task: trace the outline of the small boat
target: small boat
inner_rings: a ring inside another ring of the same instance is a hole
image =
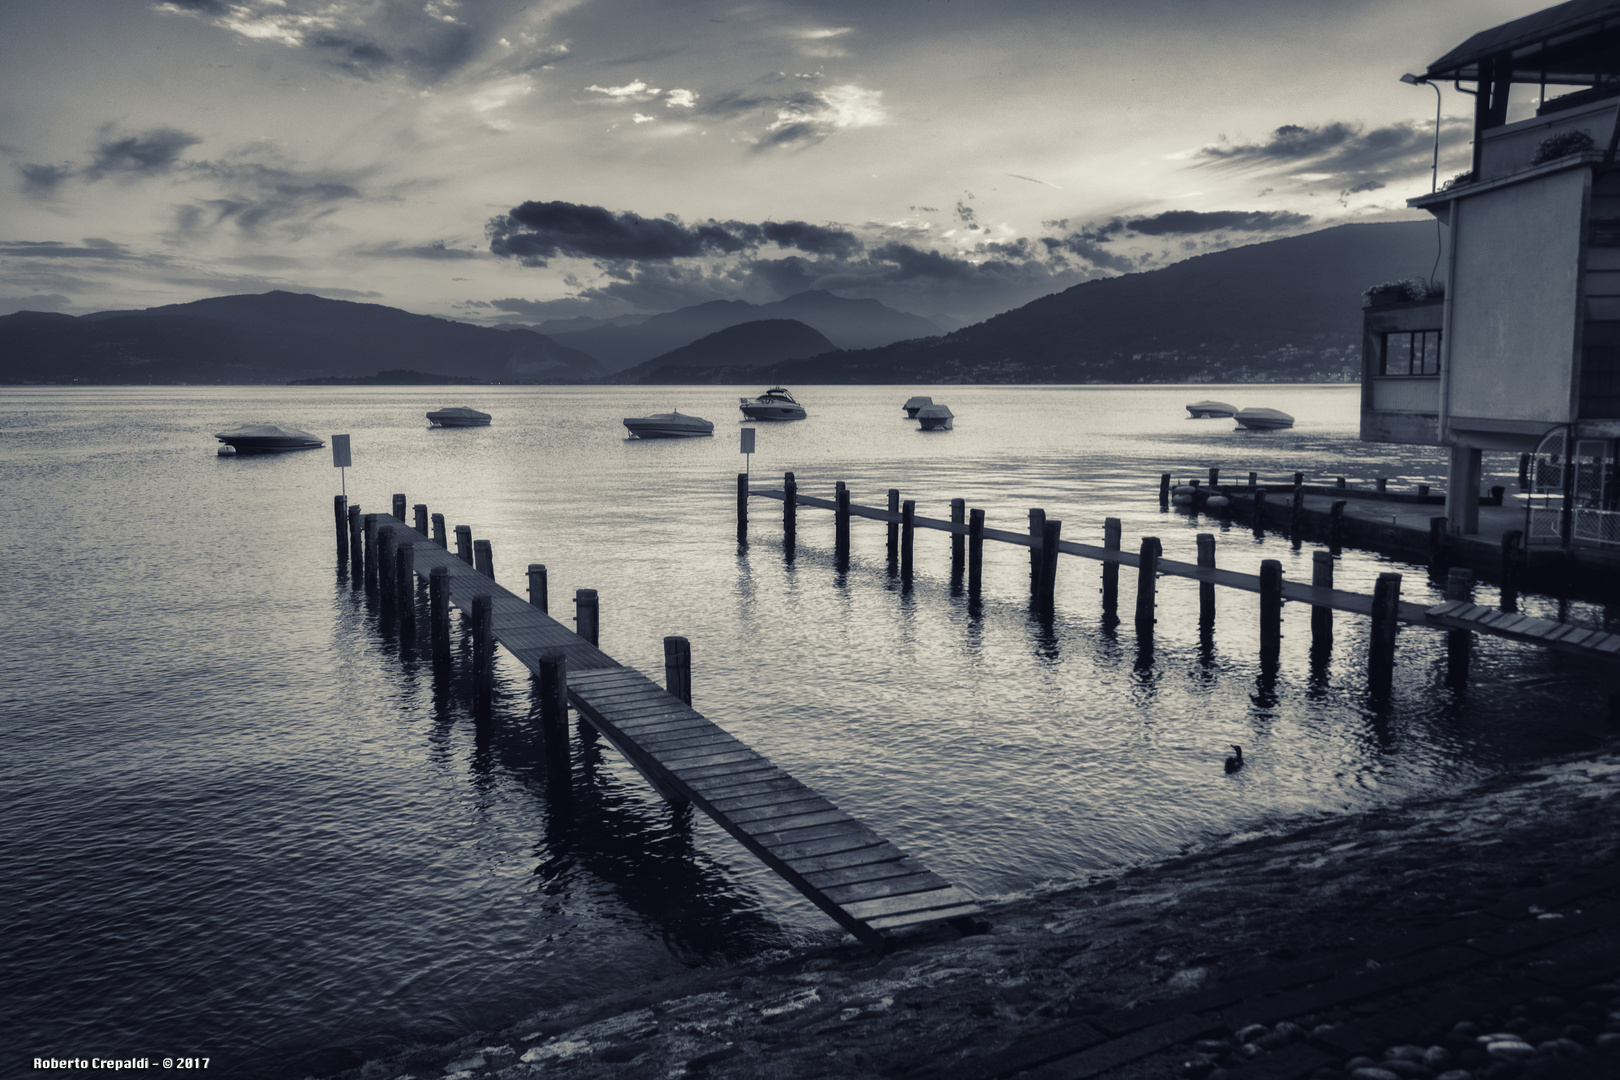
[[[1234,417],[1243,427],[1253,430],[1272,430],[1292,428],[1295,419],[1290,415],[1277,410],[1265,408],[1253,408],[1237,411]]]
[[[792,420],[805,418],[807,414],[805,410],[785,388],[773,387],[756,398],[740,398],[740,408],[744,415],[753,420]]]
[[[269,425],[246,425],[235,429],[215,433],[215,438],[239,454],[271,453],[318,448],[325,445],[324,441],[316,436],[302,430]]]
[[[1209,400],[1203,400],[1185,405],[1192,417],[1196,419],[1207,418],[1224,418],[1234,416],[1238,411],[1235,406],[1221,402]]]
[[[460,427],[489,426],[492,415],[467,407],[463,406],[441,409],[426,414],[432,425],[440,427]]]
[[[916,418],[920,409],[925,406],[931,405],[932,401],[931,397],[925,396],[913,396],[906,401],[903,408],[908,418]]]
[[[686,415],[675,411],[636,418],[625,418],[622,422],[632,435],[642,439],[699,437],[713,435],[714,423],[698,417]]]
[[[923,405],[916,413],[916,418],[920,423],[922,431],[947,430],[953,430],[953,414],[949,408],[942,404],[930,404]]]

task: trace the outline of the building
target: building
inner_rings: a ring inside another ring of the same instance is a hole
[[[1377,297],[1365,312],[1361,435],[1364,440],[1447,446],[1449,454],[1446,514],[1453,533],[1477,533],[1482,450],[1534,454],[1527,543],[1620,550],[1620,488],[1614,466],[1620,442],[1620,160],[1620,0],[1575,0],[1476,34],[1408,82],[1452,85],[1475,99],[1472,170],[1432,193],[1408,201],[1436,216],[1445,233],[1445,295]],[[1509,124],[1510,104],[1516,114],[1533,104],[1535,114]]]

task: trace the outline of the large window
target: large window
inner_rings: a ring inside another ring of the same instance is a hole
[[[1406,332],[1390,332],[1383,335],[1383,350],[1379,374],[1387,376],[1430,376],[1439,374],[1441,333],[1438,329]]]

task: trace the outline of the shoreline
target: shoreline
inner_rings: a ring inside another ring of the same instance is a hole
[[[528,1078],[537,1076],[667,1078],[696,1074],[741,1080],[994,1074],[994,1064],[1090,1022],[1157,1003],[1161,1012],[1177,1008],[1312,962],[1344,968],[1368,952],[1383,954],[1524,895],[1620,864],[1620,750],[1606,748],[1551,760],[1450,795],[1354,815],[1319,818],[1279,835],[1229,840],[1098,882],[1001,904],[987,911],[989,933],[965,938],[946,930],[904,941],[880,959],[855,943],[702,970],[536,1014],[511,1028],[406,1051],[331,1075],[336,1080]],[[1173,1076],[1193,1048],[1191,1039],[1088,1076]]]

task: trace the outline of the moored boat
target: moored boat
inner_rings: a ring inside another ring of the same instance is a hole
[[[1192,418],[1222,418],[1234,416],[1238,411],[1236,407],[1220,401],[1204,400],[1185,405]]]
[[[932,398],[927,396],[913,396],[906,401],[903,408],[908,418],[916,418],[921,408],[932,404]]]
[[[947,430],[952,430],[954,415],[948,407],[942,404],[935,404],[931,403],[921,407],[916,414],[916,418],[920,423],[922,431]]]
[[[215,434],[215,438],[239,454],[275,453],[295,450],[319,448],[325,445],[323,440],[312,434],[298,429],[286,428],[274,425],[245,425],[240,427]]]
[[[1294,424],[1294,417],[1281,411],[1267,408],[1251,408],[1240,410],[1234,415],[1234,419],[1244,427],[1253,430],[1274,430],[1292,428]]]
[[[632,435],[643,439],[666,438],[686,438],[708,436],[712,435],[714,427],[713,423],[699,417],[687,415],[675,411],[636,418],[624,418],[622,422]]]
[[[461,427],[486,426],[490,424],[492,418],[490,414],[464,406],[441,409],[427,413],[426,416],[435,427]]]
[[[740,408],[744,415],[753,420],[787,420],[802,419],[806,417],[806,411],[785,388],[773,387],[756,398],[740,398]]]

